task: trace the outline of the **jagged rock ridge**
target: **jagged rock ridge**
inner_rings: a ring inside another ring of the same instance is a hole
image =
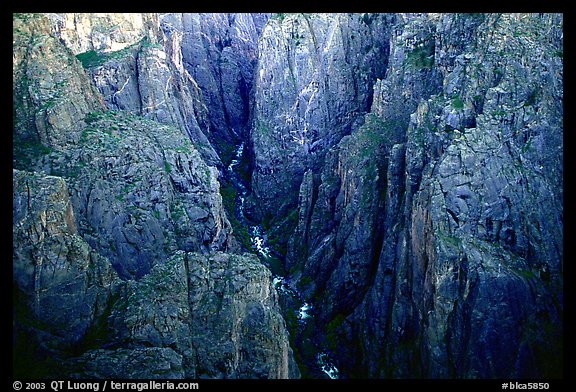
[[[236,378],[295,378],[299,377],[269,271],[253,257],[226,253],[239,250],[219,194],[218,168],[205,163],[219,164],[219,159],[207,139],[187,128],[199,108],[198,119],[206,108],[192,78],[181,68],[178,43],[164,40],[154,16],[126,18],[122,16],[73,16],[75,32],[51,24],[45,16],[36,14],[14,14],[14,168],[13,252],[15,331],[15,375],[22,377],[180,378],[187,377]],[[95,33],[104,26],[118,32],[131,20],[135,29],[102,42]],[[140,95],[125,94],[115,81],[132,79],[136,74],[139,83],[127,89]],[[216,313],[222,315],[203,325],[195,318]],[[76,56],[72,52],[86,49],[95,51]],[[203,329],[223,331],[215,336]],[[64,46],[68,39],[79,44]],[[155,110],[146,112],[148,102]],[[208,270],[203,276],[199,268]]]
[[[258,57],[258,40],[262,29],[268,18],[267,14],[225,13],[189,14],[160,14],[161,27],[166,36],[179,41],[180,45],[182,66],[194,79],[201,91],[210,114],[208,118],[212,131],[208,137],[227,165],[231,159],[232,146],[246,139],[249,128],[251,92],[255,68]]]

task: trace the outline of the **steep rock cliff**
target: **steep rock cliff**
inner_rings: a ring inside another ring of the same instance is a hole
[[[80,142],[60,151],[53,151],[35,165],[46,172],[63,176],[68,180],[81,234],[97,250],[110,259],[122,277],[139,277],[147,273],[155,262],[163,260],[177,249],[193,251],[227,250],[236,247],[230,224],[222,205],[222,199],[219,193],[218,170],[205,164],[189,139],[176,128],[122,112],[108,112],[91,115]]]
[[[182,61],[184,67],[194,79],[201,90],[210,114],[209,118],[212,131],[209,137],[227,165],[232,158],[230,146],[238,143],[246,137],[249,118],[250,92],[253,82],[254,70],[258,56],[258,38],[268,16],[264,14],[227,13],[191,14],[160,14],[162,30],[169,37],[176,35],[181,37]]]
[[[321,318],[349,312],[356,306],[373,278],[373,268],[380,252],[382,224],[388,165],[387,158],[390,153],[397,155],[403,153],[402,148],[389,151],[403,137],[391,123],[386,123],[369,113],[364,124],[352,134],[343,138],[340,143],[326,154],[325,165],[321,175],[315,177],[311,171],[307,172],[300,191],[301,207],[297,227],[288,247],[287,268],[296,276],[303,277],[309,284],[301,286],[308,295],[316,300]]]
[[[344,139],[337,148],[339,159],[327,159],[321,177],[306,176],[300,188],[299,222],[286,260],[311,293],[320,304],[319,316],[326,328],[325,337],[341,368],[352,377],[548,377],[561,375],[562,335],[562,210],[562,39],[557,30],[563,23],[560,15],[452,15],[403,15],[391,43],[389,66],[386,78],[376,83],[372,112],[384,124],[391,121],[396,127],[379,126],[381,136],[400,135],[395,146],[376,144],[363,149],[352,148]],[[359,209],[357,221],[374,230],[372,236],[359,235],[363,230],[346,220],[350,210],[341,200],[353,200],[356,193],[374,201]],[[362,170],[341,171],[343,157],[359,157],[364,152],[379,168],[376,175]],[[370,180],[379,182],[377,191],[365,189]],[[360,140],[363,128],[349,137]],[[359,248],[354,263],[349,255]]]
[[[77,59],[51,34],[45,16],[14,17],[18,48],[15,50],[14,87],[19,92],[22,69],[26,64],[19,56],[43,45],[36,43],[41,39],[49,43],[50,51],[42,51],[36,56],[21,56],[30,60],[28,69],[36,69],[40,64],[48,70],[41,74],[28,72],[28,88],[22,92],[22,96],[31,95],[37,85],[48,75],[58,75],[62,80],[61,86],[55,83],[45,84],[41,91],[47,96],[62,94],[53,107],[63,108],[69,119],[69,105],[78,105],[90,98],[100,105],[83,105],[74,123],[52,121],[57,127],[46,128],[44,138],[37,139],[32,143],[19,136],[27,129],[17,120],[15,128],[16,167],[35,170],[65,177],[71,193],[72,202],[77,213],[79,232],[99,253],[109,258],[122,277],[141,276],[151,268],[155,260],[162,260],[178,248],[190,251],[225,250],[235,248],[231,228],[222,205],[216,168],[206,165],[187,135],[179,129],[121,111],[103,111],[100,96]],[[48,113],[50,109],[43,110],[44,104],[33,100],[27,113]],[[36,37],[32,42],[23,38],[26,31]],[[60,52],[60,58],[54,58],[53,52]]]
[[[299,375],[288,341],[287,329],[281,316],[269,270],[253,257],[210,252],[238,250],[219,194],[218,169],[206,164],[187,134],[173,125],[165,124],[122,110],[105,110],[102,97],[80,63],[88,58],[75,55],[56,38],[45,15],[14,15],[15,166],[27,171],[14,170],[13,254],[14,288],[14,331],[16,374],[23,377],[180,378],[184,377],[271,378],[293,378]],[[171,55],[168,70],[180,68],[178,44],[165,50],[148,39],[129,45],[129,38],[119,40],[129,46],[103,56],[105,65],[137,49],[142,69],[140,89],[148,85],[151,91],[144,95],[156,103],[166,90],[157,85],[158,70],[165,69],[165,53]],[[41,138],[29,124],[45,118],[55,112]],[[45,97],[54,97],[55,106],[64,108],[62,112],[44,110]],[[160,73],[162,84],[175,74]],[[195,317],[209,318],[209,325],[201,324]],[[58,78],[59,83],[47,83],[48,78]],[[221,331],[221,336],[211,335],[215,329]]]
[[[139,281],[121,281],[108,260],[97,253],[78,235],[74,210],[63,178],[14,170],[13,267],[15,283],[15,363],[19,376],[90,378],[182,378],[187,377],[234,378],[297,378],[299,374],[289,343],[285,323],[280,313],[277,296],[270,271],[253,255],[244,256],[221,253],[201,254],[178,251],[164,263],[157,265]]]
[[[212,253],[204,255],[179,251],[162,265],[155,266],[151,272],[138,282],[131,281],[126,284],[112,310],[108,326],[113,332],[111,345],[133,345],[135,350],[130,356],[142,350],[152,351],[152,359],[161,356],[160,362],[166,364],[164,371],[153,377],[227,378],[298,378],[299,372],[294,361],[283,319],[279,312],[276,292],[272,283],[270,271],[253,255],[234,255],[222,253]],[[92,377],[107,378],[118,374],[117,358],[127,355],[125,348],[92,350],[86,353],[71,366],[77,367],[75,377]],[[135,377],[143,374],[141,370],[130,374]],[[151,364],[145,367],[154,369],[153,360],[146,360]]]
[[[74,58],[70,51],[65,47],[52,35],[48,20],[40,15],[30,14],[15,14],[13,20],[13,109],[14,125],[13,130],[15,165],[21,163],[25,166],[43,152],[50,148],[60,147],[70,142],[75,144],[79,139],[84,125],[83,120],[86,114],[104,108],[102,99],[92,84],[86,82],[86,75],[80,64]]]
[[[387,62],[389,26],[393,18],[386,15],[332,14],[280,14],[270,19],[263,31],[259,43],[259,56],[255,79],[255,102],[250,142],[253,148],[252,199],[257,202],[252,205],[252,214],[257,218],[284,214],[297,203],[298,189],[305,172],[310,168],[318,175],[326,151],[338,143],[340,139],[362,124],[363,116],[370,108],[373,80],[384,76]]]
[[[47,355],[74,349],[82,340],[85,335],[104,315],[120,283],[119,279],[108,260],[96,253],[78,233],[74,212],[64,178],[13,170],[13,235],[14,317],[15,355],[14,363],[17,368],[31,370],[30,377],[37,372],[41,375],[41,369],[34,369],[34,359],[26,357],[33,347]]]
[[[386,227],[396,224],[392,219],[386,226],[382,222],[387,211],[386,195],[392,195],[398,190],[398,183],[390,180],[389,176],[402,169],[403,144],[410,113],[415,110],[420,99],[429,95],[440,88],[439,72],[431,66],[434,49],[434,23],[425,15],[412,15],[408,18],[398,17],[390,43],[390,56],[386,79],[376,79],[371,113],[365,116],[364,124],[350,135],[342,139],[327,155],[323,169],[314,186],[307,182],[303,183],[300,195],[300,211],[307,211],[307,217],[300,212],[298,228],[290,242],[287,257],[287,267],[306,276],[311,283],[309,289],[313,297],[321,299],[321,317],[347,313],[355,307],[373,278],[374,270]]]
[[[208,140],[210,128],[207,112],[201,93],[196,83],[183,67],[181,48],[181,35],[175,34],[165,37],[160,28],[159,17],[155,14],[47,14],[52,21],[52,27],[56,34],[79,58],[101,93],[108,108],[115,110],[125,110],[165,124],[171,124],[181,129],[195,144],[206,162],[211,165],[221,165],[220,159]]]

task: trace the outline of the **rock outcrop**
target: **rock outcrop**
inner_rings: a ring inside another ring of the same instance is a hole
[[[270,272],[255,255],[234,256],[220,253],[208,256],[193,256],[188,260],[189,292],[190,302],[194,304],[191,310],[193,323],[196,327],[193,339],[203,360],[198,366],[197,374],[213,377],[286,378],[299,378],[299,370],[294,360],[285,329],[285,323],[279,311],[277,295]]]
[[[53,127],[47,127],[40,133],[41,137],[30,135],[31,141],[22,135],[29,130],[23,121],[15,121],[15,167],[39,171],[66,178],[74,208],[77,213],[79,232],[96,251],[109,258],[122,277],[139,277],[148,272],[156,260],[163,260],[177,249],[192,251],[227,250],[235,247],[231,227],[224,210],[219,192],[218,171],[205,163],[186,133],[179,129],[121,111],[105,111],[101,103],[102,99],[77,59],[51,34],[46,18],[40,15],[14,18],[18,46],[15,52],[14,75],[16,96],[30,97],[47,75],[56,75],[62,79],[61,83],[44,83],[41,93],[46,96],[61,96],[53,106],[61,109],[44,109],[43,101],[18,101],[31,105],[24,113],[36,113],[36,124],[46,117],[42,113],[54,113]],[[27,75],[27,89],[20,89],[19,81],[23,72]],[[33,49],[51,46],[51,51],[42,50],[35,56],[29,55]],[[33,72],[39,65],[48,69],[41,74]],[[89,98],[97,104],[90,106],[83,104]],[[70,104],[83,109],[76,112],[69,108]],[[71,112],[76,116],[73,123],[69,121]],[[59,53],[60,58],[54,58],[54,52]],[[31,43],[27,36],[36,37]]]
[[[387,77],[376,82],[371,116],[380,121],[375,134],[390,141],[356,148],[345,138],[329,155],[320,176],[305,175],[300,190],[299,220],[286,260],[311,297],[318,302],[320,324],[327,325],[325,343],[332,349],[340,369],[351,377],[501,378],[506,377],[557,377],[562,375],[563,260],[562,117],[562,39],[557,30],[562,24],[561,15],[406,15],[391,40]],[[366,124],[348,138],[359,141],[366,135]],[[353,170],[349,162],[371,157]]]
[[[164,109],[187,116],[192,104],[204,106],[200,93],[194,96],[197,102],[183,102],[175,109],[177,101],[193,96],[187,89],[194,82],[182,69],[177,40],[163,48],[147,37],[130,46],[129,42],[143,32],[138,28],[116,40],[126,46],[115,53],[114,38],[102,64],[84,70],[88,57],[76,56],[53,34],[64,32],[52,29],[45,15],[14,14],[14,168],[13,213],[13,237],[15,374],[21,377],[183,378],[188,377],[237,378],[293,378],[299,375],[288,340],[285,323],[281,316],[270,271],[254,257],[213,252],[238,250],[219,192],[218,169],[207,164],[195,145],[202,144],[181,125],[163,116],[159,101],[168,100]],[[129,93],[120,100],[128,110],[106,110],[114,93],[103,98],[93,83],[94,69],[130,69],[129,53],[137,53],[138,92],[147,92],[136,99]],[[148,100],[159,108],[154,112],[132,110],[131,104]],[[86,17],[92,24],[92,39],[97,17]],[[80,17],[76,37],[80,37],[88,30],[80,29]]]
[[[165,37],[160,27],[159,17],[154,14],[47,14],[52,21],[52,27],[57,37],[73,50],[95,83],[109,109],[128,111],[165,124],[173,125],[179,128],[194,142],[205,161],[211,165],[221,165],[218,155],[212,147],[207,137],[210,133],[210,125],[205,104],[198,86],[183,66],[181,48],[181,35],[175,33]]]
[[[374,267],[380,251],[383,229],[384,196],[387,190],[387,172],[398,169],[388,165],[388,155],[398,156],[404,153],[402,147],[395,144],[402,139],[402,134],[395,129],[393,124],[384,122],[372,114],[368,114],[364,125],[351,135],[345,136],[340,143],[326,154],[324,169],[320,175],[314,175],[311,170],[306,173],[300,191],[300,210],[298,222],[295,232],[289,243],[287,258],[287,268],[296,276],[305,275],[309,284],[303,288],[306,293],[315,299],[321,316],[349,312],[357,305],[371,281]]]
[[[179,129],[122,112],[107,112],[91,115],[79,143],[45,156],[36,165],[37,169],[66,177],[72,194],[71,199],[77,214],[79,228],[84,238],[100,253],[109,258],[122,277],[141,277],[151,269],[155,262],[163,260],[177,250],[202,251],[235,249],[235,241],[219,193],[218,170],[205,164],[191,142]]]
[[[106,378],[127,375],[154,378],[296,378],[299,374],[288,340],[284,321],[279,312],[278,301],[269,270],[253,255],[234,255],[222,253],[202,254],[179,251],[165,263],[157,266],[146,276],[137,282],[131,281],[124,286],[110,314],[108,328],[113,331],[109,346],[131,346],[130,351],[125,348],[91,350],[72,362],[73,376]],[[129,369],[118,368],[119,363]]]
[[[14,170],[14,277],[16,285],[15,305],[17,349],[26,350],[37,345],[44,351],[62,360],[63,368],[55,365],[56,375],[77,378],[297,378],[299,374],[289,343],[285,324],[281,315],[270,271],[253,255],[235,255],[220,253],[205,255],[180,251],[164,263],[156,265],[149,274],[138,281],[120,281],[109,261],[94,251],[77,233],[75,216],[64,179],[58,177]],[[30,364],[15,362],[20,370],[35,365],[37,358],[29,358]],[[70,355],[87,348],[78,358]],[[23,343],[24,335],[32,340]]]
[[[47,353],[58,353],[64,350],[72,350],[79,345],[86,334],[106,313],[120,282],[109,261],[90,248],[87,242],[79,235],[74,212],[64,178],[13,170],[13,245],[14,312],[15,354],[19,352],[23,355],[15,357],[15,366],[42,373],[40,369],[34,369],[34,362],[27,363],[26,354],[32,346]]]
[[[83,53],[92,51],[97,52],[112,52],[122,50],[146,36],[150,42],[157,42],[161,37],[158,15],[148,13],[49,13],[44,15],[51,21],[52,34],[62,40],[65,46],[75,54]]]
[[[76,61],[68,49],[61,44],[58,39],[51,35],[51,28],[47,19],[39,15],[31,14],[15,14],[13,20],[13,102],[14,124],[13,130],[15,165],[22,163],[25,167],[46,149],[61,147],[69,143],[75,143],[80,139],[84,116],[88,113],[105,108],[102,99],[92,84],[86,82],[86,75],[80,63]]]

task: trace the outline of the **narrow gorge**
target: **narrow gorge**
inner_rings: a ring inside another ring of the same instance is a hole
[[[13,15],[13,378],[153,379],[550,379],[563,378],[563,14],[294,13],[138,14],[45,13]]]

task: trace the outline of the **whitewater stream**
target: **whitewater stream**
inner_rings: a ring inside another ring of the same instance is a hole
[[[242,142],[235,151],[234,157],[226,169],[238,191],[238,198],[236,204],[237,211],[235,213],[238,219],[249,228],[250,239],[252,248],[259,257],[264,261],[271,256],[273,251],[267,244],[267,236],[260,225],[251,225],[244,214],[245,202],[245,198],[247,194],[247,188],[239,175],[235,172],[235,168],[239,165],[243,155],[245,146]],[[301,294],[285,277],[277,275],[273,275],[273,283],[278,291],[297,300],[301,305],[297,312],[298,322],[301,328],[305,328],[308,322],[313,321],[313,305],[309,302],[304,301]],[[315,354],[315,361],[318,368],[330,378],[335,379],[339,379],[339,372],[327,353],[320,350]]]

